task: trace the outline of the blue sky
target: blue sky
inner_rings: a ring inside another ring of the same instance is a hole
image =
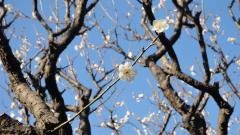
[[[116,91],[113,97],[105,103],[103,113],[100,115],[93,113],[90,117],[92,128],[92,134],[94,135],[111,134],[111,130],[98,127],[101,122],[109,118],[109,113],[105,108],[113,108],[114,103],[118,101],[125,101],[125,106],[114,109],[114,114],[117,114],[119,118],[123,117],[126,113],[127,110],[133,112],[135,117],[136,116],[144,117],[153,112],[158,114],[158,110],[155,105],[150,102],[150,98],[152,95],[151,86],[156,90],[158,89],[156,83],[149,70],[138,65],[136,65],[137,75],[134,81],[130,83],[125,81],[121,81],[109,91],[117,90]],[[231,58],[234,56],[239,56],[239,46],[227,42],[227,37],[236,37],[238,43],[239,32],[229,16],[227,6],[229,1],[210,0],[212,1],[204,1],[205,11],[205,16],[209,16],[207,23],[211,28],[214,17],[219,16],[221,17],[220,26],[221,32],[218,36],[218,40],[225,53]],[[131,22],[133,29],[142,34],[144,32],[140,24],[141,14],[132,9],[127,3],[126,0],[116,1],[116,10],[110,0],[100,0],[99,4],[96,8],[96,15],[98,19],[106,15],[101,7],[101,5],[107,9],[108,13],[112,16],[114,20],[119,20],[119,24],[125,24]],[[200,67],[199,69],[196,60],[201,64],[201,58],[198,44],[183,31],[181,37],[174,47],[179,58],[183,71],[189,74],[191,74],[188,68],[194,64],[197,75],[193,76],[201,81]],[[75,59],[76,63],[75,67],[81,83],[94,90],[96,90],[93,84],[91,83],[91,79],[85,70],[85,60],[74,50],[74,46],[79,44],[82,38],[81,37],[77,37],[61,56],[62,61],[61,66],[66,66],[66,54]],[[26,35],[31,43],[33,44],[37,41],[36,32],[40,32],[43,37],[47,38],[47,33],[43,30],[41,26],[37,21],[30,19],[18,19],[11,28],[16,28],[16,35]],[[135,41],[135,42],[124,40],[124,32],[120,27],[117,30],[121,39],[119,42],[125,51],[131,51],[134,55],[138,54],[139,50],[150,42],[146,41]],[[9,108],[11,101],[5,89],[6,87],[7,78],[3,70],[1,73],[0,84],[1,88],[0,93],[3,96],[0,100],[0,113],[11,113]],[[6,0],[6,3],[11,3],[15,9],[21,11],[26,15],[31,16],[32,6],[32,2],[29,0],[22,1],[16,0]],[[115,65],[113,64],[121,64],[123,57],[109,50],[104,50],[104,65],[109,69]],[[206,110],[210,113],[205,119],[214,127],[216,127],[218,109],[215,102],[211,98],[206,107]],[[97,46],[103,44],[103,41],[100,34],[97,29],[93,29],[88,34],[89,42]],[[164,18],[169,13],[173,6],[169,2],[166,2],[167,9],[161,9],[156,11],[156,18]],[[73,90],[68,90],[64,95],[66,105],[67,104],[74,104],[76,103],[74,99],[75,91]],[[116,26],[107,16],[100,23],[103,29],[110,29]],[[126,124],[122,129],[122,134],[136,134],[136,133],[130,124]],[[239,81],[239,70],[234,74],[232,69],[237,69],[237,65],[233,65],[229,73],[234,79],[236,85]],[[235,96],[236,101],[230,104],[236,106],[232,117],[240,116],[239,101]],[[18,49],[21,41],[13,37],[10,41],[13,50]],[[213,68],[215,59],[214,54],[208,49],[210,64],[211,68]],[[174,119],[181,120],[176,113],[175,118],[171,119],[167,130],[171,130],[175,124]],[[237,134],[239,131],[239,125],[232,125],[231,127],[230,134]],[[47,17],[49,14],[50,6],[54,4],[52,0],[49,5],[43,5],[46,9],[44,12]],[[142,93],[145,95],[139,104],[133,97]],[[100,61],[98,60],[96,52],[90,51],[90,57],[96,62]],[[129,121],[141,128],[141,125],[131,116]],[[134,16],[128,20],[124,19],[128,11]],[[177,128],[177,134],[188,134],[183,130]],[[166,32],[167,36],[171,36],[173,27],[171,26],[169,30]],[[205,36],[205,42],[210,43],[209,34]],[[185,88],[195,94],[197,91],[185,86]],[[154,46],[145,54],[150,54],[155,50]],[[135,1],[130,1],[135,4],[136,8],[141,8],[139,4]],[[31,49],[28,55],[34,54],[37,50]],[[162,93],[158,90],[161,100],[164,100]],[[103,98],[103,100],[109,96],[111,92],[108,92]],[[59,85],[61,90],[66,82],[63,81],[63,83]],[[78,120],[74,120],[73,124],[75,129]],[[222,91],[226,90],[229,91],[229,87],[223,87]],[[114,15],[114,10],[118,12],[118,16]],[[95,107],[100,103],[98,102],[92,106]],[[164,116],[161,112],[159,116]],[[216,80],[220,79],[217,75]],[[158,0],[153,3],[157,4]],[[161,117],[159,121],[161,122]]]

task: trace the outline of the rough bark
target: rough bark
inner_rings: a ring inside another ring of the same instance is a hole
[[[33,114],[37,121],[38,127],[40,127],[44,129],[50,128],[54,125],[58,123],[58,121],[54,115],[46,104],[37,93],[37,92],[31,90],[30,86],[28,86],[27,82],[23,76],[21,70],[19,61],[17,60],[13,54],[9,45],[9,42],[5,35],[4,36],[3,30],[1,30],[0,35],[0,57],[7,74],[8,74],[9,79],[11,84],[11,87],[16,98]]]
[[[79,129],[79,135],[90,135],[91,133],[91,128],[89,119],[90,111],[90,107],[89,107],[81,113],[79,117],[80,118]],[[81,108],[85,107],[88,103],[89,105],[89,98],[91,94],[91,92],[90,91],[86,91],[89,93],[84,93],[84,94],[81,98]]]
[[[65,121],[67,121],[67,116],[65,110],[66,110],[65,107],[64,99],[63,98],[60,91],[59,91],[55,77],[56,73],[56,64],[58,56],[55,55],[59,55],[54,52],[51,51],[54,51],[50,49],[48,55],[47,60],[48,60],[45,67],[44,71],[44,75],[46,84],[46,87],[53,101],[53,108],[58,115],[58,119],[60,122],[61,123]],[[63,127],[58,131],[57,131],[59,135],[71,135],[72,133],[72,128],[69,122],[67,125]]]
[[[188,130],[191,135],[206,135],[206,123],[204,118],[202,114],[198,112],[196,113],[191,113],[190,108],[191,110],[191,106],[187,105],[178,95],[173,88],[170,83],[170,76],[163,72],[160,67],[155,64],[157,63],[151,62],[150,61],[149,67],[151,71],[151,72],[157,81],[164,95],[168,100],[170,102],[172,106],[182,117],[183,124],[184,128]]]
[[[200,112],[195,112],[197,113],[191,114],[183,115],[182,119],[183,123],[183,127],[188,130],[191,135],[206,135],[206,129],[207,131],[206,124],[204,117]]]
[[[19,134],[24,135],[44,135],[44,133],[35,129],[32,127],[28,125],[24,125],[16,120],[13,119],[6,114],[2,114],[0,117],[0,134],[3,135],[21,135]]]

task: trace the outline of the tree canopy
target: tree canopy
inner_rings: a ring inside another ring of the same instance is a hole
[[[0,53],[1,65],[0,92],[2,96],[0,104],[0,134],[47,135],[68,135],[77,134],[81,135],[100,134],[134,134],[143,135],[156,134],[160,135],[165,134],[173,135],[177,134],[208,135],[216,134],[220,135],[235,134],[239,133],[240,115],[239,101],[240,97],[239,87],[240,83],[239,75],[240,71],[239,39],[240,19],[240,0],[221,1],[213,0],[209,1],[199,0],[114,0],[59,0],[50,1],[38,0],[28,0],[22,1],[0,0]]]

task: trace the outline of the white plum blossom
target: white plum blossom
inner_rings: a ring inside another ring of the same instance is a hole
[[[211,42],[215,43],[217,40],[217,35],[210,35],[210,37],[209,37]]]
[[[232,43],[236,42],[236,38],[232,37],[228,37],[227,41],[231,43]]]
[[[103,111],[103,108],[102,107],[98,107],[96,111],[96,112],[99,116]]]
[[[26,63],[22,60],[20,66],[21,70],[22,69],[24,68]]]
[[[25,114],[25,110],[22,108],[23,109],[19,109],[18,114],[19,112],[19,115],[23,116],[21,115]]]
[[[15,56],[19,59],[25,56],[27,56],[25,55],[29,52],[30,48],[29,50],[29,45],[31,45],[31,43],[30,43],[28,38],[26,37],[24,37],[20,40],[22,40],[22,45],[19,50],[16,50],[15,52]]]
[[[38,63],[40,63],[41,58],[39,57],[35,57],[35,59],[34,60]]]
[[[215,30],[216,31],[218,32],[220,30],[220,26],[219,23],[221,19],[218,15],[216,18],[215,16],[214,22],[213,20],[212,26]]]
[[[105,69],[99,65],[97,64],[92,64],[91,67],[92,68],[99,72],[104,72]]]
[[[193,76],[197,75],[196,74],[194,70],[194,65],[193,65],[189,67],[190,72],[191,70],[191,75]]]
[[[118,67],[119,73],[119,75],[118,75],[121,80],[125,80],[129,81],[129,82],[133,80],[136,75],[136,72],[134,68],[133,67],[130,62],[125,62],[124,64],[120,64],[119,69]]]
[[[190,72],[191,71],[194,71],[194,65],[193,65],[189,67]]]
[[[22,53],[18,50],[16,50],[15,53],[16,58],[21,58],[22,57]]]
[[[37,18],[35,13],[33,12],[32,11],[32,16],[35,20]]]
[[[153,23],[153,30],[157,32],[158,33],[160,33],[166,31],[169,27],[168,22],[164,19],[160,19],[162,20],[154,20]]]
[[[203,28],[202,34],[205,35],[209,30],[207,28]]]
[[[131,51],[127,53],[127,56],[130,58],[134,57],[133,56],[132,52]]]
[[[200,17],[199,19],[200,21],[200,23],[203,27],[205,23],[205,19],[202,17]]]
[[[119,121],[121,124],[125,124],[128,120],[130,115],[131,115],[131,112],[129,111],[127,111],[124,117],[119,120]]]
[[[191,75],[194,76],[197,74],[195,72],[191,72]]]
[[[206,134],[209,135],[216,135],[217,134],[215,129],[213,129],[210,125],[207,129]]]
[[[60,80],[60,76],[58,75],[57,75],[55,77],[57,84]]]
[[[88,41],[88,34],[86,33],[84,33],[82,37],[82,38],[81,42],[77,45],[74,46],[74,50],[76,51],[80,50],[80,54],[81,52],[81,50],[85,47],[83,46],[87,45]]]
[[[223,94],[222,98],[226,101],[228,101],[227,95],[225,94]]]
[[[106,123],[105,122],[101,122],[100,127],[106,127]]]
[[[204,116],[207,117],[208,116],[208,112],[205,111],[207,110],[202,109],[204,110],[200,113]]]
[[[15,117],[15,114],[12,110],[10,113],[10,117],[13,118]]]
[[[137,97],[139,98],[143,98],[144,96],[143,92],[142,94],[141,92],[140,95],[139,93]]]
[[[104,38],[104,43],[107,44],[110,42],[110,37],[111,39],[110,35],[106,35]]]
[[[151,120],[151,118],[149,117],[145,117],[140,121],[143,123],[150,122]]]
[[[163,8],[165,5],[165,1],[167,0],[160,0],[158,6],[159,8]]]
[[[119,102],[119,101],[115,103],[115,106],[120,107],[121,107],[125,104],[124,103],[123,101]]]
[[[54,20],[53,16],[49,16],[48,20],[51,22],[54,22]]]
[[[167,23],[170,24],[174,24],[174,18],[173,20],[170,16],[166,16]]]
[[[74,48],[75,51],[78,51],[78,45],[75,45]]]
[[[93,10],[90,10],[87,14],[87,16],[92,16],[93,12],[94,14]]]
[[[4,5],[4,7],[8,12],[12,12],[13,10],[13,6],[11,4],[8,4]]]
[[[115,129],[119,129],[120,127],[121,126],[117,123],[107,122],[106,125],[108,127],[114,127]]]
[[[87,35],[85,34],[82,39],[82,40],[79,45],[75,45],[74,48],[75,52],[76,51],[83,49],[84,45],[86,44],[88,39],[87,40]]]
[[[17,106],[16,102],[12,102],[10,108],[12,109],[17,108]]]
[[[126,16],[129,17],[131,16],[131,13],[129,12],[127,12]]]
[[[15,118],[20,122],[22,122],[23,118],[18,116],[18,117]]]
[[[74,18],[75,17],[74,12],[72,15],[71,13],[71,18]]]
[[[67,119],[70,120],[71,118],[71,114],[67,114]]]
[[[88,48],[95,49],[96,48],[94,44],[88,44]]]
[[[77,93],[77,95],[75,95],[74,99],[77,101],[81,100],[80,99],[80,97]]]
[[[117,122],[118,115],[116,114],[112,116],[112,119]]]
[[[137,96],[133,96],[133,97],[136,101],[137,103],[141,102],[142,98],[143,100],[144,94],[143,93],[139,93]]]
[[[235,61],[235,65],[236,63],[239,67],[240,65],[240,59],[238,59]]]
[[[214,73],[214,69],[212,68],[211,68],[208,70],[212,73]]]
[[[54,109],[50,109],[51,112],[55,112],[55,110]]]

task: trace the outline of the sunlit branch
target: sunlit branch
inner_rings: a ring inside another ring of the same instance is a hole
[[[49,132],[54,132],[64,126],[68,123],[74,120],[77,116],[81,114],[81,112],[82,112],[88,108],[97,101],[111,88],[119,81],[120,81],[120,78],[118,78],[111,83],[110,84],[107,88],[102,91],[101,94],[100,94],[95,98],[88,104],[84,107],[77,113],[71,118],[63,123],[56,127],[52,130]],[[150,47],[154,45],[155,41],[159,38],[157,36],[149,45],[141,50],[141,54],[140,52],[139,54],[136,58],[135,61],[132,62],[132,66],[134,66],[141,57]]]
[[[235,0],[232,0],[230,3],[229,7],[228,5],[229,10],[229,14],[232,19],[237,27],[239,30],[240,28],[240,18],[236,18],[236,16],[234,14],[233,10],[233,6],[235,2]]]
[[[38,10],[38,1],[37,0],[33,0],[33,14],[35,18],[36,16],[36,18],[41,24],[48,32],[50,35],[53,31],[51,27],[50,27],[42,17]]]

